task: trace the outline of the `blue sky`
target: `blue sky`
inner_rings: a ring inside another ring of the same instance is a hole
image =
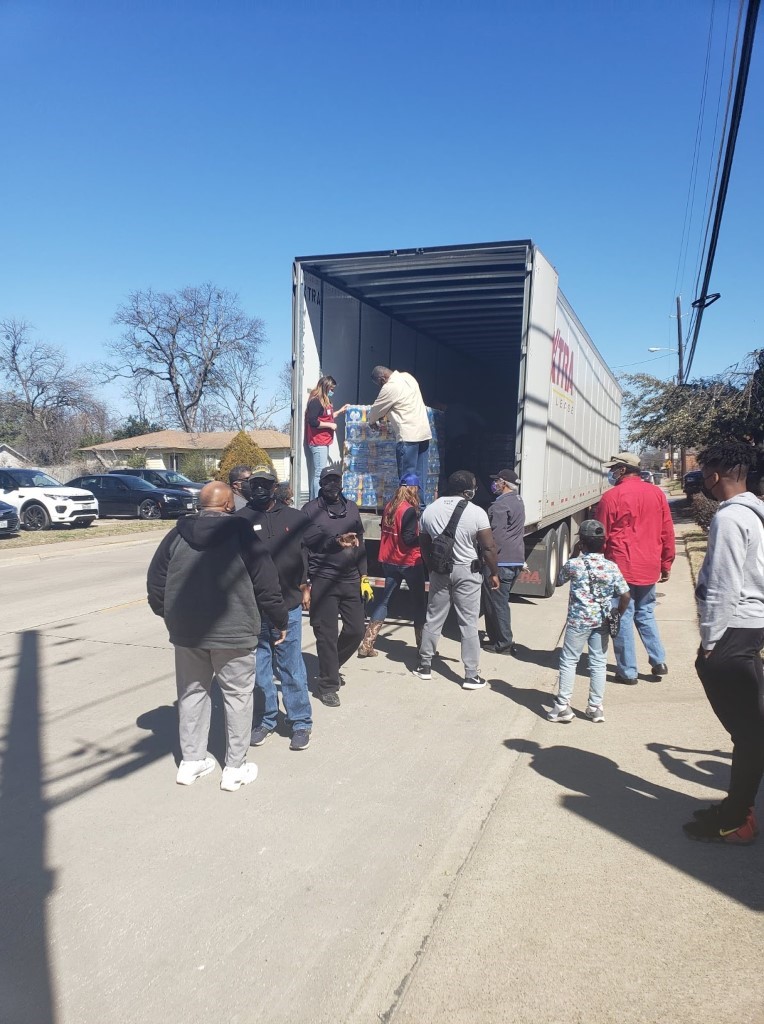
[[[649,356],[648,346],[675,346],[674,295],[711,12],[711,0],[619,2],[513,2],[262,3],[239,0],[98,0],[0,0],[0,126],[5,144],[0,169],[0,314],[26,318],[80,362],[102,357],[102,343],[118,336],[112,316],[129,291],[149,287],[164,291],[209,280],[238,293],[247,312],[265,319],[274,375],[290,348],[291,262],[294,255],[532,238],[557,267],[562,288],[610,365],[669,375],[675,371],[675,355]],[[764,163],[762,42],[760,25],[712,286],[723,298],[706,312],[693,373],[714,373],[763,343],[761,311],[763,222],[760,181]],[[729,1],[717,0],[705,128],[694,218],[681,290],[686,310],[692,299]],[[729,17],[731,47],[737,4]]]

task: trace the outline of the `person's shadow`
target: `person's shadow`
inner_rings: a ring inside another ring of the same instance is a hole
[[[717,758],[731,759],[731,753],[718,750],[708,751],[650,742],[645,748],[657,754],[661,763],[670,773],[683,780],[726,791],[729,774],[729,767],[724,765],[718,760],[699,760],[694,762],[676,755],[681,754],[706,755],[710,758]]]
[[[753,910],[764,910],[764,881],[759,860],[753,853],[754,848],[731,851],[723,846],[694,842],[683,834],[681,825],[690,820],[698,801],[624,771],[612,760],[595,753],[564,746],[542,747],[538,742],[522,739],[507,739],[504,744],[508,749],[529,755],[531,768],[556,783],[566,791],[559,799],[563,807],[732,898]],[[729,858],[735,852],[734,864]]]

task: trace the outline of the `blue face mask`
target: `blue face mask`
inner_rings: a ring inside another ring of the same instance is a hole
[[[491,486],[491,490],[493,494],[499,494],[502,490],[501,484],[497,481],[492,481]]]
[[[608,481],[611,486],[614,486],[619,480],[621,476],[615,476],[613,470],[609,470],[607,476]]]
[[[329,390],[328,392],[327,390],[327,395],[330,399],[334,396],[335,392],[334,390]]]

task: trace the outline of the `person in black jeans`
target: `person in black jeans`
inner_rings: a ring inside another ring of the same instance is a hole
[[[495,590],[491,589],[489,580],[490,572],[484,567],[483,599],[486,629],[488,642],[484,649],[493,653],[510,654],[515,653],[509,602],[509,596],[516,579],[523,567],[525,560],[524,532],[525,522],[524,504],[518,492],[519,479],[514,471],[507,468],[492,476],[492,491],[497,497],[487,512],[497,551],[497,561],[500,586]]]
[[[707,553],[697,581],[701,642],[695,666],[709,701],[717,717],[731,736],[733,747],[728,795],[720,804],[695,812],[694,820],[682,826],[691,839],[741,845],[752,843],[759,833],[753,805],[764,773],[764,671],[760,654],[764,643],[764,503],[747,489],[746,475],[756,461],[756,451],[748,444],[733,442],[711,446],[697,457],[703,473],[704,490],[721,503],[710,525]]]
[[[310,618],[316,639],[319,673],[315,696],[328,707],[339,707],[340,668],[355,652],[364,634],[364,610],[361,592],[362,582],[366,582],[367,562],[363,538],[364,531],[357,505],[343,496],[341,474],[337,467],[328,466],[321,470],[319,496],[303,506],[303,511],[315,526],[334,537],[350,533],[357,536],[357,546],[323,554],[309,552],[309,574],[311,583]],[[342,622],[342,631],[338,633],[338,615]]]

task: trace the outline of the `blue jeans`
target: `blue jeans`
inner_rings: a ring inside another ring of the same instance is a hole
[[[633,627],[635,624],[652,666],[664,663],[666,655],[660,637],[654,613],[656,598],[656,586],[640,586],[629,584],[632,601],[622,616],[619,634],[614,640],[614,648],[617,673],[624,678],[636,680],[638,673],[636,647]]]
[[[491,644],[504,648],[511,646],[513,642],[509,601],[509,596],[515,581],[523,566],[498,566],[498,573],[500,585],[498,590],[491,590],[488,583],[490,571],[484,568],[484,578],[483,591],[486,631]]]
[[[274,651],[281,681],[282,697],[286,716],[293,730],[312,730],[312,713],[308,689],[307,673],[302,653],[302,610],[300,605],[290,611],[286,637],[282,644],[272,647],[272,641],[278,639],[279,633],[264,615],[256,649],[256,687],[262,690],[264,698],[264,711],[260,719],[255,715],[255,726],[262,726],[270,730],[276,729],[278,708],[278,695],[273,675],[273,655]]]
[[[420,482],[420,502],[424,505],[424,487],[427,474],[428,455],[430,440],[418,442],[397,442],[395,448],[397,468],[399,480],[408,472],[416,473]]]
[[[572,696],[577,666],[584,649],[588,645],[590,678],[589,699],[589,707],[601,706],[603,702],[606,677],[606,656],[609,638],[609,631],[603,627],[577,627],[568,622],[565,631],[559,664],[557,707],[562,707],[569,704]]]
[[[321,470],[329,463],[329,446],[323,445],[309,445],[308,449],[311,455],[311,472],[309,478],[309,496],[311,500],[317,497],[319,492],[320,476]]]
[[[383,591],[377,591],[369,612],[369,621],[384,621],[387,616],[389,600],[400,585],[402,581],[406,581],[412,596],[413,606],[413,623],[416,629],[423,627],[426,616],[426,602],[424,569],[421,562],[413,566],[398,566],[390,564],[381,564],[380,568],[385,576],[385,585]]]

